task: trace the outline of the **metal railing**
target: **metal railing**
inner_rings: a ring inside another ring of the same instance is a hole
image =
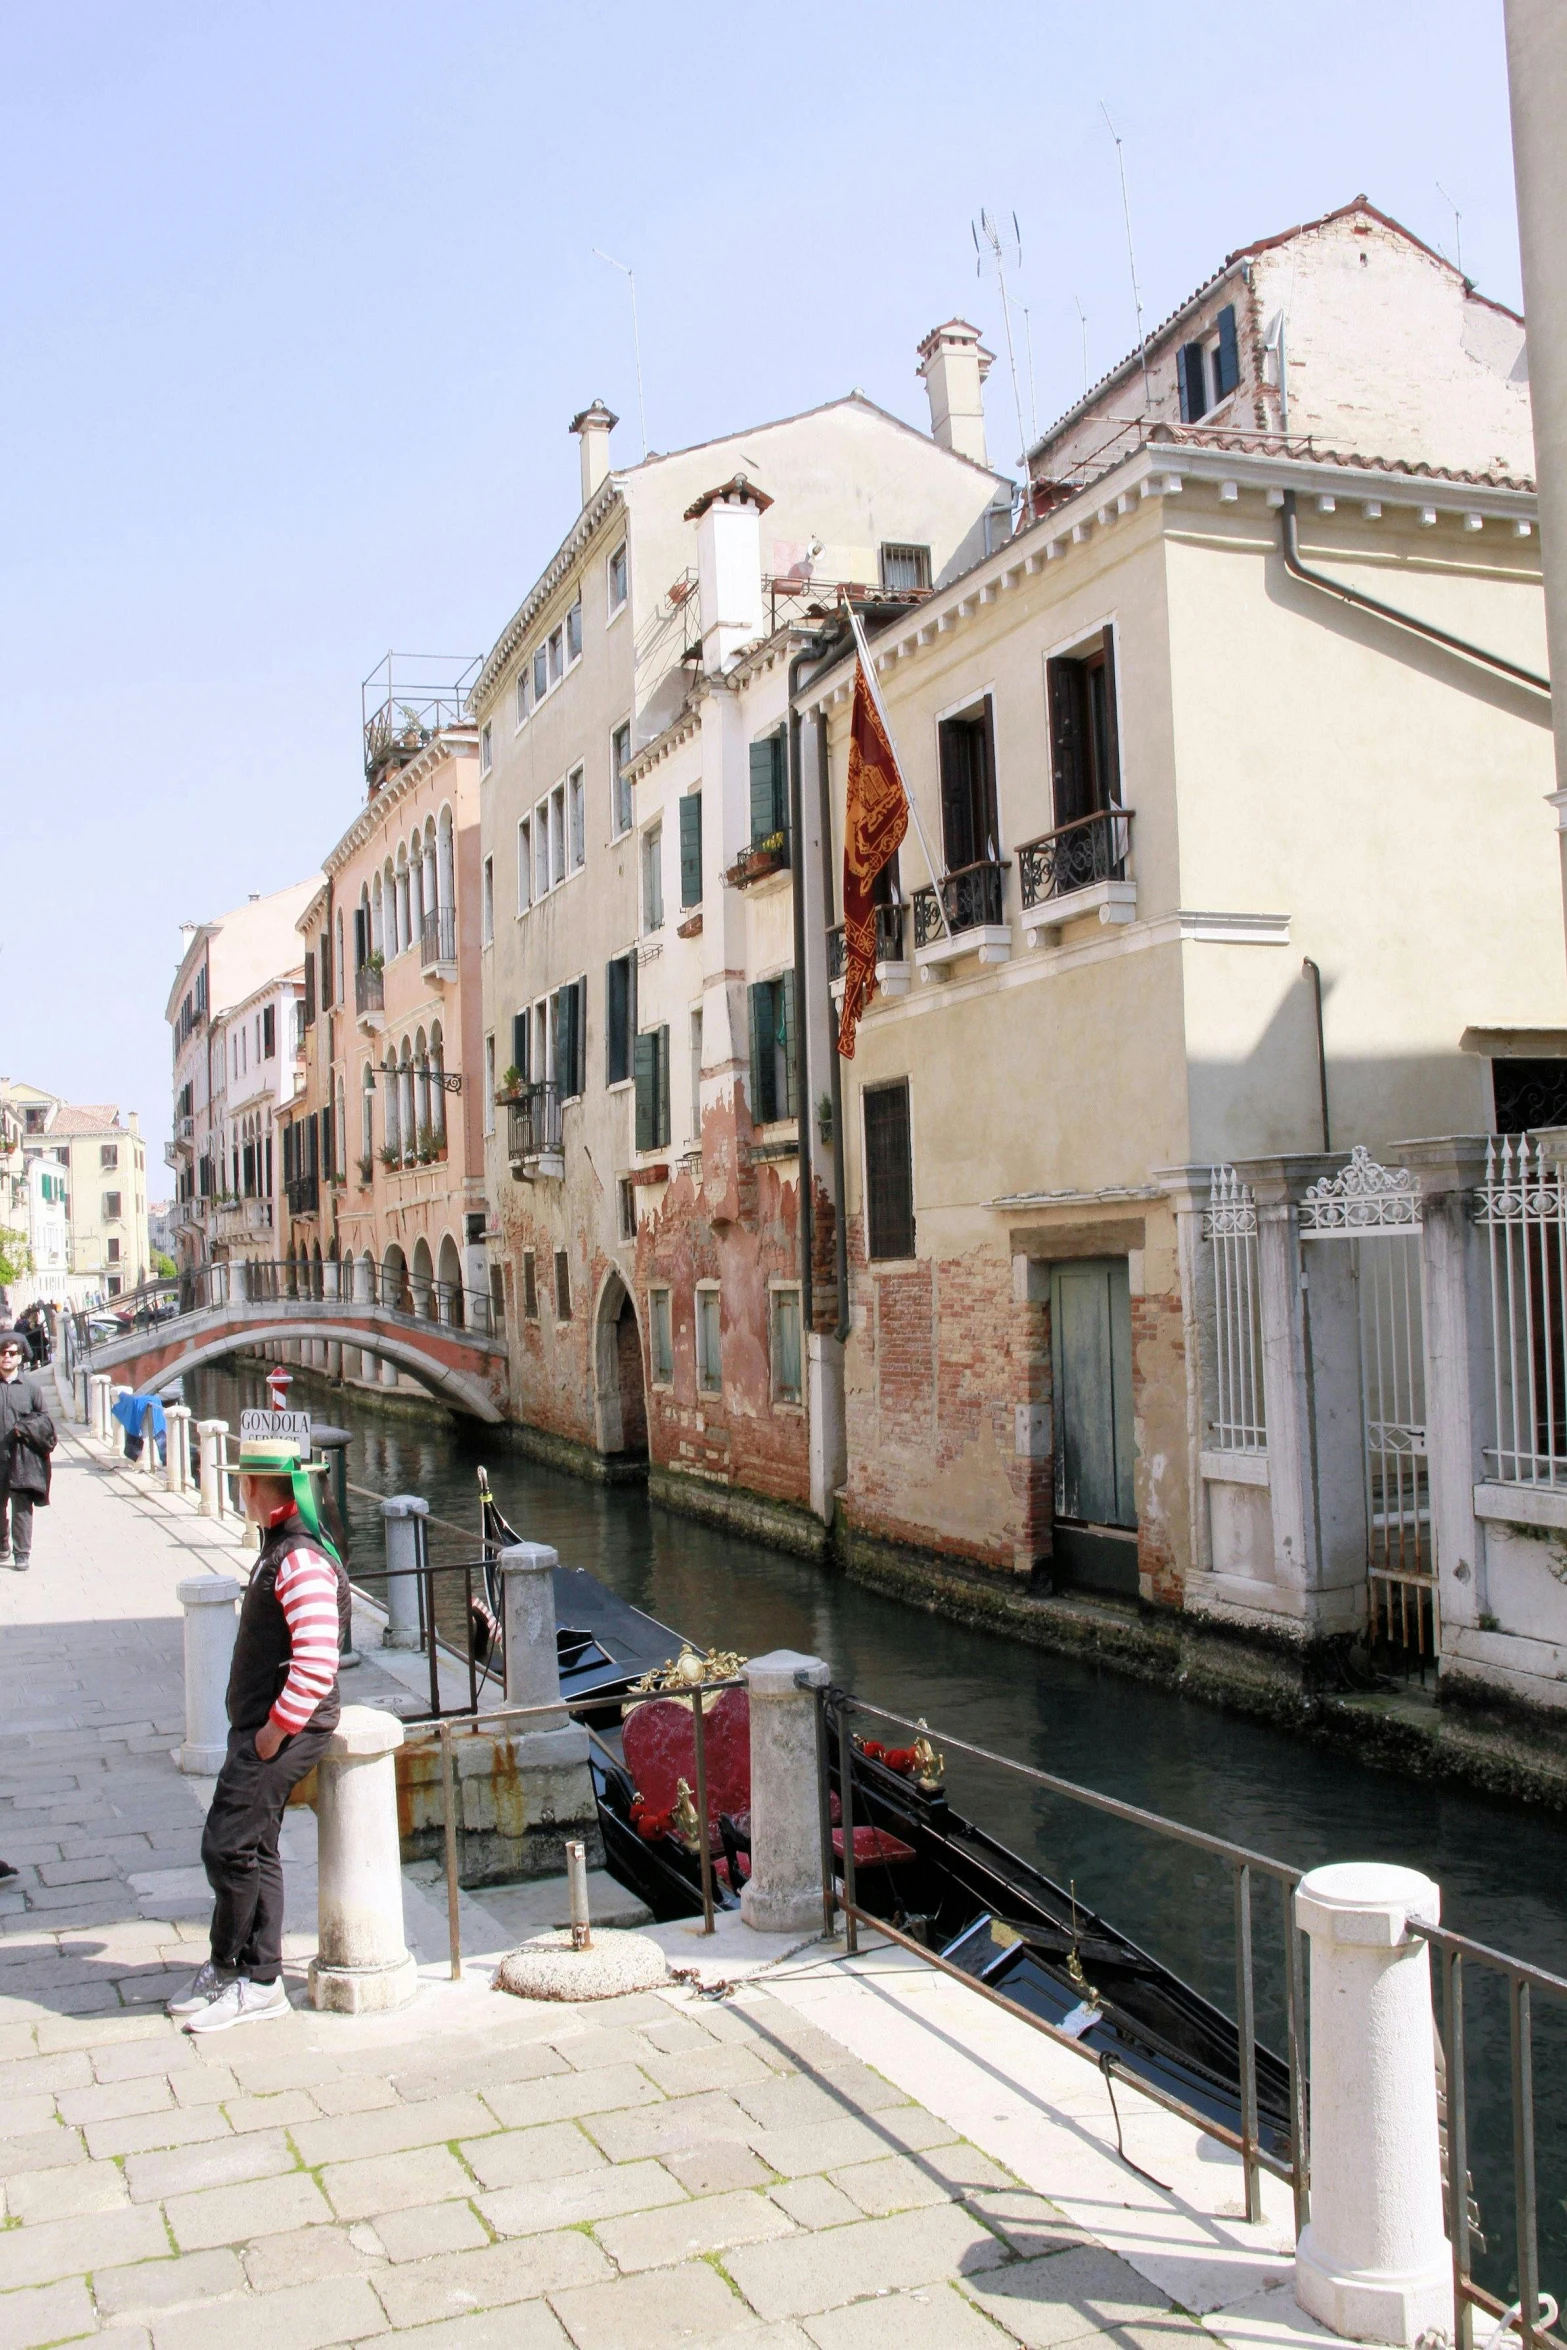
[[[450,904],[442,904],[425,911],[420,920],[421,968],[427,971],[435,965],[456,962],[455,906]]]
[[[1203,1235],[1211,1247],[1216,1398],[1211,1434],[1217,1449],[1263,1454],[1267,1447],[1263,1378],[1257,1214],[1254,1196],[1229,1165],[1211,1168],[1209,1206],[1203,1221]]]
[[[384,972],[381,966],[368,963],[357,968],[354,976],[355,1008],[358,1015],[384,1010]]]
[[[298,1257],[280,1260],[215,1262],[169,1278],[143,1284],[97,1309],[71,1309],[78,1350],[85,1358],[95,1346],[190,1315],[221,1309],[265,1311],[291,1305],[330,1305],[346,1315],[376,1313],[415,1325],[437,1325],[490,1338],[499,1332],[489,1293],[376,1262]]]
[[[1567,1184],[1562,1165],[1537,1138],[1522,1134],[1495,1138],[1487,1144],[1485,1181],[1476,1194],[1475,1222],[1487,1234],[1491,1321],[1495,1442],[1484,1449],[1499,1482],[1529,1486],[1567,1485]]]
[[[552,1080],[526,1084],[507,1104],[509,1156],[513,1161],[560,1153],[563,1146],[562,1110],[558,1086]]]
[[[1029,908],[1104,881],[1124,878],[1133,811],[1113,807],[1079,818],[1018,848],[1021,904]]]
[[[285,1187],[290,1214],[295,1216],[312,1215],[318,1213],[320,1180],[318,1171],[309,1171],[287,1178]]]
[[[1009,867],[1006,860],[986,859],[948,874],[941,882],[941,906],[945,911],[948,930],[953,934],[1004,924],[1004,876]],[[912,896],[916,948],[937,944],[944,935],[935,886],[918,888]]]
[[[875,907],[876,962],[902,962],[905,958],[905,907],[901,904],[888,904]],[[843,978],[846,952],[844,926],[840,924],[829,929],[827,936],[828,977],[830,982]]]

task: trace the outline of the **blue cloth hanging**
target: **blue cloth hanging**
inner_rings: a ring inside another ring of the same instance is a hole
[[[158,1458],[166,1463],[166,1416],[163,1404],[157,1395],[132,1393],[121,1396],[112,1409],[112,1415],[126,1431],[125,1458],[138,1461],[142,1456],[146,1416],[151,1413],[153,1436],[158,1448]]]

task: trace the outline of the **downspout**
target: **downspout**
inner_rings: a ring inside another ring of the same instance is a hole
[[[841,1071],[830,986],[826,1004],[832,1122],[835,1237],[835,1274],[838,1302],[838,1320],[834,1335],[840,1345],[847,1343],[852,1326],[849,1308],[844,1140]],[[817,728],[824,930],[831,927],[835,906],[833,882],[832,825],[829,758],[825,723]]]
[[[1550,679],[1512,662],[1471,642],[1346,585],[1304,564],[1299,557],[1295,491],[1285,490],[1281,512],[1281,549],[1286,570],[1295,578],[1355,608],[1363,610],[1503,674],[1549,697],[1552,691]]]
[[[1320,1100],[1322,1149],[1325,1154],[1331,1152],[1329,1105],[1321,972],[1318,964],[1309,957],[1303,959],[1302,972],[1309,977],[1313,992]]]
[[[813,1329],[813,1179],[810,1099],[797,1103],[799,1150],[799,1230],[802,1338]],[[803,800],[801,739],[802,723],[795,701],[802,669],[820,660],[819,647],[815,644],[793,655],[788,668],[790,823],[795,860],[803,856]],[[804,1023],[807,1005],[806,934],[804,876],[797,862],[793,901],[794,986],[797,1023]],[[809,1097],[810,1055],[805,1051],[798,1054],[802,1091]]]

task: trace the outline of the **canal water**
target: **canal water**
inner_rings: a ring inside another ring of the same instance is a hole
[[[753,1654],[784,1646],[828,1659],[836,1682],[869,1700],[995,1751],[1303,1868],[1331,1860],[1387,1858],[1420,1869],[1441,1885],[1444,1922],[1490,1945],[1567,1975],[1567,1822],[1459,1790],[1407,1780],[1268,1727],[996,1634],[965,1628],[855,1585],[838,1573],[651,1506],[642,1487],[591,1485],[528,1460],[506,1431],[442,1415],[390,1411],[300,1379],[292,1400],[350,1429],[351,1531],[355,1580],[370,1580],[383,1547],[377,1495],[422,1494],[434,1515],[473,1529],[471,1541],[437,1526],[431,1559],[478,1557],[477,1467],[484,1465],[501,1510],[522,1537],[543,1542],[697,1644]],[[950,1755],[946,1777],[952,1802],[1234,2014],[1233,1901],[1229,1874],[1186,1848],[1030,1787],[1006,1772]],[[1472,1969],[1468,2001],[1474,2180],[1490,2250],[1476,2269],[1505,2298],[1515,2290],[1506,2000]],[[1534,2019],[1542,2281],[1567,2295],[1567,2014],[1539,1998]],[[1254,1885],[1259,2035],[1282,2047],[1282,1918],[1271,1885]],[[236,1425],[241,1404],[266,1402],[259,1368],[207,1369],[188,1382],[191,1403]]]

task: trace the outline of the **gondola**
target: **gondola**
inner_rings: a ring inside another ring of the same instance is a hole
[[[1234,2022],[1095,1911],[950,1807],[940,1759],[923,1738],[901,1751],[855,1737],[851,1745],[853,1841],[858,1902],[990,1989],[998,1991],[1099,2057],[1234,2132],[1240,2130],[1239,2041]],[[700,1830],[691,1796],[695,1767],[683,1757],[696,1689],[739,1660],[701,1657],[678,1633],[620,1599],[585,1571],[556,1568],[557,1622],[563,1696],[598,1700],[588,1718],[600,1728],[590,1758],[608,1869],[663,1922],[701,1910]],[[742,1690],[706,1701],[711,1884],[715,1907],[736,1907],[750,1852],[748,1766],[732,1732],[745,1719]],[[1259,2042],[1255,2056],[1259,2141],[1280,2159],[1289,2152],[1289,2078],[1286,2064]],[[480,1474],[491,1638],[499,1640],[499,1550],[516,1540]],[[672,1739],[654,1767],[644,1733],[657,1722],[652,1705],[638,1703],[642,1790],[624,1754],[626,1698],[662,1699]],[[829,1691],[830,1806],[840,1877],[844,1841],[838,1703]],[[716,1707],[728,1708],[729,1742]]]

